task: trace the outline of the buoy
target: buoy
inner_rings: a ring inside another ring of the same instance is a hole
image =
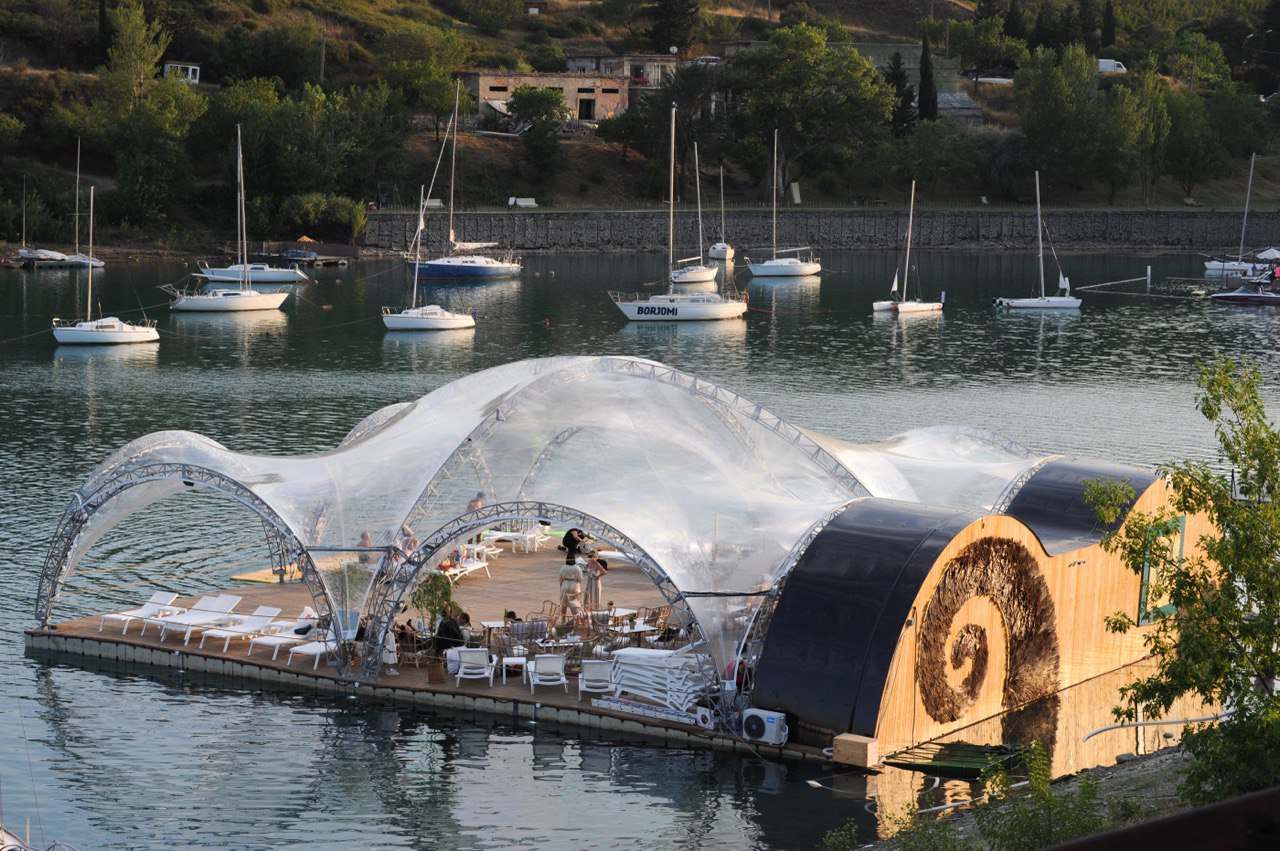
[[[327,304],[323,305],[321,305],[321,309],[324,310],[332,310],[334,306]]]

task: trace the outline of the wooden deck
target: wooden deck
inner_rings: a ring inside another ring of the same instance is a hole
[[[592,705],[589,694],[579,699],[576,677],[571,676],[567,694],[563,687],[541,687],[533,694],[517,672],[509,673],[504,686],[500,670],[491,688],[487,681],[446,679],[444,683],[428,683],[426,671],[410,663],[398,665],[398,676],[384,675],[374,684],[356,684],[340,679],[335,668],[322,658],[314,669],[314,658],[296,657],[289,666],[287,648],[282,648],[274,661],[260,646],[248,657],[248,640],[233,640],[227,653],[222,651],[223,642],[210,640],[200,649],[198,632],[184,645],[182,633],[172,633],[162,642],[155,626],[142,635],[140,621],[131,622],[123,633],[118,622],[100,630],[100,615],[53,623],[50,629],[27,630],[27,644],[31,649],[167,667],[179,667],[271,682],[290,689],[352,694],[400,702],[494,713],[509,717],[544,718],[580,726],[636,734],[653,740],[730,750],[766,750],[774,755],[825,760],[817,749],[794,746],[779,748],[745,745],[733,737],[711,733],[695,726],[623,713]],[[544,600],[558,598],[557,572],[564,560],[555,549],[532,554],[505,553],[490,563],[490,578],[480,570],[461,579],[454,598],[470,615],[477,632],[483,620],[501,620],[504,610],[514,610],[523,617],[542,608]],[[223,589],[242,598],[235,613],[248,613],[261,604],[281,608],[281,618],[293,617],[312,601],[308,589],[300,582],[280,584],[246,583]],[[604,588],[604,599],[622,607],[656,606],[664,602],[650,579],[631,564],[611,564]],[[179,605],[195,603],[199,594],[179,599]],[[139,604],[149,595],[140,592]]]

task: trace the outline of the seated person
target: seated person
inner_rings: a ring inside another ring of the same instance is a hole
[[[464,611],[458,614],[456,619],[465,643],[469,644],[473,630],[471,620],[469,614]]]
[[[445,651],[451,648],[463,646],[465,641],[462,631],[455,617],[455,612],[451,609],[447,609],[435,635],[435,652],[438,657],[444,657]]]

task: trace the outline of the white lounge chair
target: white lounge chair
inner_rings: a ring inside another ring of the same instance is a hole
[[[216,594],[202,597],[188,609],[180,609],[171,613],[161,613],[144,618],[140,635],[144,635],[148,626],[153,625],[163,628],[166,619],[191,612],[207,612],[214,606],[217,599]]]
[[[459,648],[457,652],[458,666],[456,673],[456,686],[460,686],[461,679],[487,679],[492,688],[495,669],[495,657],[490,656],[486,648]]]
[[[290,666],[295,655],[314,657],[313,670],[317,670],[320,657],[335,652],[341,643],[354,641],[359,627],[359,611],[343,611],[337,620],[336,629],[332,626],[323,639],[291,647],[285,666]]]
[[[273,662],[277,657],[280,648],[307,642],[311,639],[310,635],[297,634],[296,630],[315,625],[318,615],[307,605],[295,621],[276,621],[268,628],[267,633],[251,638],[246,656],[251,656],[255,646],[273,647],[272,658]]]
[[[248,638],[261,634],[273,623],[273,619],[282,611],[278,607],[260,606],[251,614],[227,626],[204,630],[201,636],[200,647],[202,648],[207,638],[224,638],[224,652],[228,651],[230,640],[238,638]]]
[[[568,683],[566,673],[566,657],[554,654],[537,654],[526,666],[526,672],[531,692],[539,685],[549,686],[554,685],[563,685],[567,695],[568,691]]]
[[[616,692],[617,687],[613,680],[613,662],[605,660],[583,660],[582,669],[579,675],[579,701],[584,693],[612,694]]]
[[[234,608],[241,601],[240,597],[232,595],[219,595],[203,606],[199,603],[187,611],[170,617],[150,619],[145,623],[161,626],[160,641],[164,641],[169,631],[184,630],[184,644],[188,644],[193,631],[205,627],[219,626],[229,622]]]
[[[125,611],[103,614],[100,626],[100,633],[108,621],[123,621],[122,634],[126,634],[129,623],[134,619],[143,619],[171,615],[185,610],[172,605],[179,595],[175,593],[163,592],[155,592],[146,603],[137,608]]]

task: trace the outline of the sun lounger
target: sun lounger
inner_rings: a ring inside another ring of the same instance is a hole
[[[172,605],[179,595],[175,593],[163,592],[156,592],[151,597],[148,602],[137,608],[125,611],[103,614],[100,626],[100,633],[108,621],[123,621],[122,634],[126,633],[129,623],[134,619],[142,619],[172,615],[185,610]],[[145,630],[145,622],[143,628]]]
[[[259,606],[252,614],[227,626],[203,630],[199,647],[204,647],[205,640],[209,638],[224,638],[224,653],[229,649],[229,644],[232,639],[253,637],[265,631],[273,623],[273,619],[282,611],[278,607]]]
[[[285,666],[291,665],[293,657],[297,655],[314,657],[313,670],[317,670],[320,657],[335,652],[341,643],[354,641],[359,627],[359,611],[344,611],[338,619],[339,625],[343,627],[336,637],[332,629],[322,640],[314,641],[291,647]]]
[[[220,595],[216,597],[205,597],[187,611],[173,616],[147,619],[144,623],[158,625],[161,629],[160,641],[164,641],[168,632],[182,630],[184,634],[184,644],[189,643],[192,631],[205,627],[213,627],[228,623],[235,606],[241,601],[240,597],[232,595]]]
[[[272,624],[273,629],[269,629],[266,634],[256,636],[250,639],[248,651],[246,657],[251,656],[255,646],[270,647],[273,651],[271,657],[273,661],[277,658],[280,648],[303,643],[311,640],[311,634],[303,635],[297,634],[296,630],[309,626],[314,626],[317,619],[316,614],[308,605],[295,621],[277,621]]]

